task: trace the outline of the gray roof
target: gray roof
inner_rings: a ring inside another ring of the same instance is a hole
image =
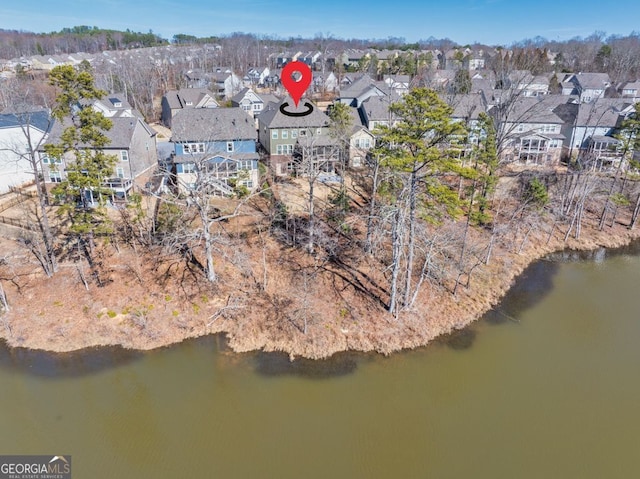
[[[258,116],[259,122],[267,126],[267,128],[293,128],[324,127],[329,125],[329,118],[326,114],[322,112],[316,107],[313,108],[311,114],[297,117],[284,115],[280,110],[280,106],[286,102],[290,103],[287,109],[293,112],[297,111],[301,112],[305,110],[304,99],[300,100],[298,108],[295,108],[293,102],[290,98],[286,98],[275,104],[270,102],[267,106]]]
[[[367,75],[362,75],[364,76],[360,77],[347,87],[341,88],[340,97],[345,98],[357,98],[365,92],[373,87],[375,83],[373,79]]]
[[[6,128],[17,127],[27,123],[45,133],[51,127],[51,120],[47,111],[43,110],[37,110],[32,112],[23,112],[15,113],[6,111],[0,114],[0,128]]]
[[[214,94],[206,88],[188,88],[184,89],[167,91],[165,96],[171,109],[182,109],[188,107],[187,103],[191,103],[193,107],[198,104],[205,96],[210,96],[211,98],[215,98]]]
[[[603,89],[609,86],[611,83],[608,73],[579,73],[572,77],[584,90],[585,88],[592,89]]]
[[[473,94],[456,95],[447,102],[454,110],[452,116],[454,118],[462,118],[472,120],[476,120],[479,118],[479,114],[487,111],[487,107],[482,95],[477,93],[471,93]]]
[[[602,98],[590,103],[586,103],[580,104],[577,115],[576,126],[590,126],[613,127],[618,126],[621,119],[622,110],[632,105],[631,101],[624,99],[612,99]]]
[[[247,93],[251,89],[246,87],[242,89],[242,90],[232,97],[231,96],[231,101],[238,104],[242,101]]]
[[[176,113],[172,121],[172,142],[190,142],[243,140],[241,139],[253,140],[257,139],[257,135],[252,118],[241,108],[199,108],[195,109],[184,109]]]
[[[134,131],[138,122],[144,123],[136,117],[114,117],[109,119],[112,123],[111,129],[103,132],[109,139],[109,143],[103,149],[126,149],[130,148]],[[68,128],[72,123],[70,119],[66,119],[63,123],[56,121],[53,125],[50,135],[46,143],[50,144],[58,142],[64,129]]]
[[[511,105],[506,121],[512,123],[535,123],[558,124],[563,124],[563,120],[552,110],[558,106],[558,100],[554,98],[548,98],[549,96],[541,97],[518,97]]]
[[[382,97],[374,96],[369,98],[363,102],[360,108],[364,110],[369,121],[389,121],[389,108],[390,104],[399,101],[400,98],[396,95],[391,96]]]

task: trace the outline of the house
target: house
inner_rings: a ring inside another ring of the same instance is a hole
[[[212,78],[211,87],[218,96],[226,99],[230,99],[234,95],[242,89],[242,80],[235,73],[228,71],[217,71],[213,73]]]
[[[125,199],[127,195],[134,185],[134,180],[146,173],[157,164],[156,134],[139,116],[111,116],[112,128],[104,133],[110,142],[100,150],[107,155],[112,155],[118,158],[111,177],[105,179],[104,184],[113,191],[113,199]],[[62,158],[49,158],[41,146],[38,151],[40,155],[45,183],[60,183],[67,178],[66,168],[74,160],[70,152]],[[55,122],[45,143],[57,144],[64,129],[72,124],[69,118],[62,123]]]
[[[299,138],[310,137],[318,144],[320,137],[329,136],[329,117],[315,106],[309,115],[301,116],[287,116],[279,109],[286,101],[290,104],[286,107],[294,111],[295,108],[289,98],[276,103],[269,103],[265,109],[258,115],[258,138],[261,145],[270,156],[270,165],[277,176],[285,175],[294,169],[293,160],[294,149]],[[304,102],[301,100],[298,110],[305,109]]]
[[[273,95],[267,94],[258,94],[250,88],[245,88],[231,98],[232,106],[240,108],[255,118],[263,109],[266,103],[270,101],[278,101]]]
[[[162,111],[161,115],[162,123],[169,128],[171,128],[172,120],[176,113],[184,109],[203,108],[217,108],[219,105],[212,92],[203,88],[186,88],[188,89],[172,90],[166,92],[161,101]]]
[[[393,103],[401,100],[401,98],[397,95],[393,94],[389,96],[373,96],[362,102],[358,109],[363,125],[371,132],[375,133],[376,128],[380,126],[392,126],[395,122],[395,121],[388,107]]]
[[[635,102],[640,101],[640,79],[632,82],[624,82],[618,87],[618,91],[621,97],[631,99]]]
[[[349,138],[349,165],[354,168],[358,168],[364,166],[370,152],[375,146],[375,136],[363,125],[359,110],[355,108],[350,108],[349,112],[352,125]]]
[[[313,72],[313,78],[312,83],[315,91],[321,93],[334,93],[338,91],[339,87],[339,83],[337,78],[333,72],[325,73],[317,72]]]
[[[602,98],[590,103],[581,103],[577,108],[570,139],[569,148],[569,155],[574,158],[580,156],[585,160],[589,161],[594,168],[610,165],[617,162],[621,159],[621,154],[617,150],[618,141],[614,137],[622,121],[634,111],[633,102],[627,99],[616,99]]]
[[[378,87],[370,76],[366,75],[363,75],[346,87],[341,87],[340,94],[338,101],[357,108],[365,101],[369,98],[375,96],[381,97],[386,95],[385,91]]]
[[[270,71],[268,67],[263,67],[261,68],[250,68],[247,73],[243,78],[243,83],[245,87],[260,86],[260,87],[265,85],[266,78],[270,75]]]
[[[588,103],[604,97],[605,95],[605,91],[612,85],[608,74],[604,73],[579,73],[570,77],[568,81],[569,81],[575,85],[576,91],[580,98],[580,102],[584,103]]]
[[[451,116],[454,121],[458,121],[464,123],[470,131],[469,135],[467,147],[478,144],[481,134],[479,122],[481,113],[487,113],[487,105],[483,93],[471,93],[467,94],[456,95],[443,99],[454,109]]]
[[[550,82],[548,76],[542,75],[533,75],[528,71],[522,70],[513,72],[509,75],[509,79],[513,88],[525,96],[540,96],[549,94]]]
[[[34,173],[32,164],[30,160],[30,152],[34,152],[46,138],[50,128],[51,120],[47,111],[38,110],[33,112],[9,113],[0,114],[0,194],[7,193],[12,188],[21,186],[34,181]]]
[[[255,189],[259,184],[258,154],[256,145],[257,135],[252,118],[242,108],[220,108],[216,109],[185,109],[174,116],[171,140],[174,144],[173,172],[175,176],[178,191],[185,193],[198,186],[198,182],[205,173],[209,185],[214,187],[220,196],[234,195],[234,186],[242,185],[250,191]]]
[[[565,136],[561,131],[564,124],[563,120],[554,110],[563,99],[554,98],[550,96],[540,97],[527,97],[521,96],[516,98],[510,106],[506,118],[499,118],[498,134],[503,140],[502,151],[499,152],[501,159],[513,164],[519,164],[546,166],[555,166],[561,161]],[[496,112],[497,106],[489,110],[490,115]]]
[[[406,94],[409,90],[411,81],[411,77],[408,75],[385,75],[383,78],[383,83],[387,89],[386,91],[393,91],[400,96]]]

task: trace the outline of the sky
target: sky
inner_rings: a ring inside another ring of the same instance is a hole
[[[517,0],[318,0],[294,2],[287,0],[150,0],[2,0],[0,7],[0,29],[48,32],[78,25],[145,32],[150,30],[169,40],[176,34],[181,33],[203,37],[242,32],[286,38],[300,36],[308,39],[319,35],[347,39],[383,39],[394,37],[413,42],[431,37],[448,38],[461,45],[476,43],[507,46],[519,41],[539,36],[552,40],[564,41],[576,37],[587,37],[596,31],[625,36],[640,29],[640,2],[636,0],[617,0],[610,3],[592,0],[539,0],[528,2]]]

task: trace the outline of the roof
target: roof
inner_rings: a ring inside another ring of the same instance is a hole
[[[389,121],[389,105],[400,100],[400,98],[396,95],[391,96],[383,97],[374,96],[369,98],[363,102],[360,108],[364,110],[369,121]]]
[[[286,102],[289,102],[288,110],[302,112],[305,108],[303,99],[297,108],[293,105],[293,101],[288,97],[276,103],[269,103],[258,116],[259,122],[267,126],[267,128],[285,128],[296,127],[300,128],[317,127],[326,127],[329,123],[329,117],[324,113],[320,111],[317,107],[313,108],[309,115],[301,116],[287,116],[280,111],[280,107]]]
[[[552,110],[559,105],[557,98],[546,98],[550,96],[544,96],[542,97],[518,97],[511,105],[506,121],[510,123],[535,123],[558,124],[564,124],[563,120]]]
[[[611,83],[608,73],[579,73],[571,77],[576,80],[583,89],[603,89],[609,86]]]
[[[171,109],[182,109],[188,106],[197,106],[201,101],[201,100],[207,96],[214,98],[214,94],[205,88],[188,88],[184,89],[166,91],[165,97]],[[191,103],[191,105],[186,104]]]
[[[142,121],[134,117],[114,117],[109,119],[112,123],[111,129],[103,132],[110,141],[103,149],[126,149],[130,148],[133,135],[139,121],[142,125]],[[58,142],[64,129],[72,126],[71,119],[65,119],[64,123],[57,121],[53,124],[49,138],[46,143],[50,144]]]
[[[447,102],[454,110],[452,116],[454,118],[462,118],[472,120],[476,120],[479,118],[479,114],[488,111],[482,95],[477,93],[470,94],[456,95]]]
[[[27,123],[41,131],[46,132],[51,127],[51,120],[48,111],[44,110],[37,110],[32,112],[5,112],[0,115],[0,128],[9,128],[18,127],[23,124],[26,125]]]
[[[626,108],[633,104],[631,101],[624,99],[613,99],[601,98],[591,103],[587,103],[580,104],[577,115],[576,126],[590,126],[613,127],[618,126],[621,116]]]
[[[172,121],[172,142],[240,140],[242,139],[255,140],[257,135],[252,118],[241,108],[199,108],[195,109],[184,109],[176,113]]]

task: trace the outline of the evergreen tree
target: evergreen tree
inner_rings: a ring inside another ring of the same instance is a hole
[[[78,71],[71,66],[58,66],[51,71],[49,80],[51,85],[57,87],[58,92],[52,114],[55,120],[66,126],[63,130],[57,143],[44,145],[47,155],[53,158],[67,158],[66,178],[52,190],[63,202],[58,212],[67,216],[71,223],[70,231],[88,240],[90,249],[92,248],[94,235],[109,233],[111,229],[111,223],[107,217],[105,205],[111,191],[104,186],[104,180],[112,174],[117,160],[115,156],[106,154],[104,149],[110,141],[105,132],[111,128],[112,122],[101,113],[85,103],[103,97],[106,93],[96,88],[91,73],[85,70]]]

